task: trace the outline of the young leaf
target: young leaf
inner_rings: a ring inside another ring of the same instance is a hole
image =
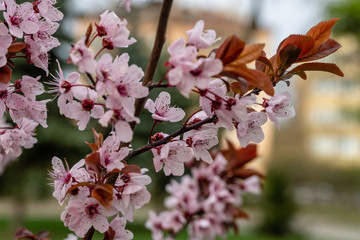
[[[339,19],[340,18],[335,18],[327,21],[324,21],[319,23],[315,26],[310,29],[306,34],[306,36],[310,36],[311,37],[315,40],[314,47],[315,48],[319,47],[322,44],[327,41],[330,37],[332,28]]]
[[[109,184],[97,184],[93,190],[91,192],[91,196],[99,201],[99,203],[105,207],[108,211],[111,207],[111,203],[113,199],[113,186]]]
[[[274,94],[274,90],[273,85],[269,77],[265,74],[256,70],[247,68],[245,64],[235,65],[229,64],[224,67],[222,74],[226,76],[233,77],[234,75],[243,78],[250,84],[262,90],[269,95],[273,95]],[[226,74],[229,73],[231,74]]]
[[[237,59],[233,61],[233,63],[240,64],[245,64],[251,62],[255,60],[262,55],[265,44],[251,44],[253,45],[249,45],[245,46],[243,50],[237,58]]]
[[[0,68],[0,82],[6,84],[10,82],[12,74],[12,70],[7,66],[6,65]]]
[[[221,59],[224,65],[236,60],[236,59],[244,49],[245,43],[234,35],[229,37],[224,41],[224,42],[216,51],[216,52],[215,58]]]
[[[339,76],[343,77],[344,75],[343,73],[336,64],[330,63],[312,62],[310,63],[305,63],[298,66],[287,73],[290,74],[298,74],[298,76],[300,72],[309,71],[322,71],[332,73]]]
[[[321,44],[318,48],[315,48],[312,50],[307,54],[301,58],[297,60],[297,62],[301,62],[317,60],[325,57],[338,50],[341,46],[339,43],[332,39],[328,39],[325,43]]]
[[[23,42],[13,42],[8,49],[8,52],[12,53],[16,53],[19,52],[26,47],[26,44]]]
[[[101,166],[100,161],[100,154],[97,150],[96,152],[91,152],[93,153],[89,154],[85,157],[85,160],[87,167],[91,169],[98,175],[100,174],[100,170]]]

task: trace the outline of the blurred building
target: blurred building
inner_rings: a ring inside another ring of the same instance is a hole
[[[339,39],[337,39],[343,46],[334,57],[328,57],[325,62],[336,62],[345,74],[344,78],[339,77],[328,73],[315,73],[310,75],[308,80],[300,84],[299,103],[298,115],[303,126],[305,146],[305,152],[311,158],[329,163],[343,165],[356,165],[360,167],[360,83],[358,66],[360,62],[353,49],[358,49],[357,42],[348,35]]]

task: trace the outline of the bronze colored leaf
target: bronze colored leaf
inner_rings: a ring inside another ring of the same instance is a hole
[[[244,48],[238,57],[233,62],[237,64],[245,64],[251,62],[255,60],[262,55],[263,49],[265,45],[266,44],[252,44],[244,47]]]
[[[12,53],[16,53],[21,51],[22,50],[26,47],[26,44],[23,42],[13,42],[8,49],[8,52]]]
[[[100,174],[101,167],[100,160],[100,154],[97,150],[96,152],[91,152],[93,153],[89,154],[85,157],[85,161],[88,168],[92,170],[98,175]]]
[[[216,50],[216,54],[215,57],[216,58],[220,59],[223,63],[223,65],[225,65],[235,60],[240,54],[243,50],[245,45],[245,42],[241,40],[234,35],[229,37],[228,37],[220,47]]]
[[[332,39],[328,39],[325,43],[321,44],[318,48],[315,48],[312,50],[307,54],[300,59],[297,60],[297,62],[301,62],[317,60],[325,57],[338,50],[341,46],[339,43]]]
[[[17,230],[15,234],[15,239],[21,239],[30,238],[30,239],[35,237],[33,233],[29,230],[26,228],[21,228],[17,229]]]
[[[99,201],[99,203],[105,207],[108,211],[111,207],[111,203],[113,199],[113,186],[109,184],[97,184],[93,190],[91,192],[91,196]]]
[[[10,82],[12,75],[12,71],[9,67],[5,65],[6,66],[1,67],[0,70],[0,82],[6,84]]]
[[[93,29],[92,23],[90,23],[86,31],[85,38],[86,36],[85,41],[85,45],[89,47],[90,39]]]
[[[223,70],[222,74],[226,76],[231,76],[235,75],[239,77],[244,78],[248,83],[249,84],[254,86],[262,90],[269,95],[273,96],[274,94],[274,90],[273,85],[269,77],[265,74],[259,71],[252,69],[247,68],[245,64],[236,65],[228,64],[223,69]],[[230,72],[230,75],[225,74]]]
[[[141,173],[141,169],[138,165],[132,164],[126,164],[124,168],[120,171],[122,172],[125,173],[139,173],[139,174]]]
[[[325,43],[330,37],[332,28],[339,19],[340,18],[335,18],[325,21],[319,23],[310,29],[306,34],[306,36],[310,36],[311,37],[315,40],[314,47],[314,48],[318,48],[321,44]]]
[[[322,71],[332,73],[339,76],[343,77],[344,75],[343,73],[336,64],[330,63],[312,62],[310,63],[305,63],[300,65],[289,71],[289,74],[298,74],[299,72],[310,71]]]

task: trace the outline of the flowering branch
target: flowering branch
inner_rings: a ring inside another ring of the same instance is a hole
[[[153,80],[160,57],[166,38],[166,31],[172,5],[173,0],[164,0],[162,6],[158,23],[155,40],[151,55],[149,60],[143,80],[142,85],[147,86]],[[145,102],[145,98],[141,98],[136,100],[135,107],[135,115],[137,118],[140,114]],[[135,126],[134,121],[131,125],[133,129]]]

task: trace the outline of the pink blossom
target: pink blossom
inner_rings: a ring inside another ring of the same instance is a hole
[[[105,82],[114,80],[123,76],[127,73],[128,69],[128,65],[129,57],[127,54],[123,54],[119,57],[118,55],[113,62],[113,59],[111,55],[107,53],[104,53],[97,62],[96,77],[97,80],[96,85],[96,89],[99,95],[103,95],[105,92]]]
[[[249,143],[251,141],[256,143],[260,143],[264,138],[264,134],[262,130],[261,126],[266,123],[267,119],[266,113],[262,112],[249,112],[247,121],[243,122],[239,122],[236,128],[237,128],[237,136],[239,140],[242,147],[246,147]]]
[[[67,79],[66,80],[64,76],[59,62],[57,60],[58,64],[58,77],[54,77],[54,79],[47,84],[52,85],[49,91],[47,92],[52,93],[56,93],[55,97],[59,97],[57,103],[59,108],[60,114],[65,114],[66,110],[66,105],[67,101],[72,102],[74,97],[74,92],[72,88],[77,82],[77,81],[80,77],[80,73],[74,72],[70,73]]]
[[[121,170],[124,166],[124,164],[122,161],[128,154],[130,149],[126,147],[122,147],[119,151],[120,143],[118,136],[117,136],[113,133],[115,132],[111,132],[109,136],[104,140],[102,145],[100,149],[98,150],[100,154],[100,164],[105,168],[106,168],[107,173],[115,169]]]
[[[46,73],[47,76],[49,72],[48,69],[48,51],[50,50],[45,48],[40,44],[41,42],[33,40],[30,36],[25,36],[25,42],[27,45],[26,51],[28,62],[35,65],[37,67],[43,69]]]
[[[36,9],[40,14],[42,16],[46,19],[53,21],[59,21],[63,19],[63,13],[61,12],[55,7],[52,5],[56,4],[56,0],[39,0],[35,1],[34,9]]]
[[[18,38],[23,38],[23,33],[30,34],[34,34],[39,30],[38,19],[35,15],[32,4],[28,2],[22,3],[24,4],[19,5],[13,0],[4,0],[7,7],[6,12],[4,12],[4,17],[9,27],[9,30],[11,34]]]
[[[258,176],[254,175],[253,176],[246,178],[241,185],[243,191],[248,192],[250,193],[259,195],[261,192],[261,185],[260,178]]]
[[[194,67],[194,62],[196,61],[197,55],[197,51],[195,47],[193,46],[186,46],[185,44],[185,40],[184,38],[180,38],[171,44],[168,48],[168,53],[169,53],[171,57],[169,59],[168,63],[172,66],[176,68],[179,67],[183,72],[187,72],[192,70]],[[178,80],[177,81],[176,79],[174,83],[172,79],[169,79],[171,85],[177,85],[175,84]]]
[[[110,12],[107,10],[100,15],[101,20],[97,26],[97,31],[100,36],[106,36],[103,40],[103,47],[111,50],[115,47],[123,48],[128,46],[136,42],[135,38],[128,39],[130,33],[126,26],[127,22],[125,18],[122,22],[119,18],[114,12]]]
[[[134,116],[134,111],[131,111],[130,113],[123,108],[120,109],[115,109],[109,110],[106,112],[104,114],[99,120],[99,122],[103,127],[107,127],[109,123],[112,124],[116,134],[120,141],[125,142],[129,142],[132,140],[133,136],[133,131],[130,125],[130,122],[136,121],[135,122],[139,123],[139,119],[135,117]]]
[[[82,102],[75,101],[69,102],[71,103],[66,104],[66,110],[64,115],[70,118],[77,120],[78,127],[81,131],[85,129],[87,124],[91,117],[98,119],[104,114],[104,110],[103,106],[96,104],[98,97],[97,93],[93,90],[89,89],[80,89],[78,88],[75,95],[76,98]]]
[[[126,223],[126,219],[117,215],[111,222],[110,224],[110,228],[115,232],[114,236],[114,240],[128,240],[133,239],[133,233],[130,231],[125,229]]]
[[[40,76],[39,76],[35,78],[25,75],[22,78],[15,81],[15,91],[23,93],[26,98],[33,100],[35,100],[36,96],[41,94],[45,92],[43,84],[38,80],[40,80]]]
[[[180,108],[170,107],[170,94],[166,92],[161,92],[154,102],[150,99],[149,98],[145,104],[144,108],[149,110],[149,112],[153,113],[152,118],[156,121],[162,122],[163,121],[177,122],[183,119],[185,115],[185,112]]]
[[[105,87],[109,95],[106,100],[106,107],[113,109],[117,109],[122,108],[126,109],[126,111],[130,111],[130,109],[134,109],[134,102],[136,98],[142,98],[148,95],[149,92],[147,87],[142,86],[140,81],[144,74],[141,68],[135,65],[131,65],[125,75],[119,76],[113,81],[107,81]]]
[[[49,99],[45,100],[39,101],[28,99],[27,100],[27,105],[25,108],[19,109],[10,109],[9,112],[12,119],[15,123],[19,124],[22,120],[22,119],[27,118],[31,119],[36,122],[40,124],[42,127],[46,128],[47,126],[46,119],[47,121],[47,110],[46,103],[50,101]]]
[[[8,49],[12,42],[12,38],[7,27],[6,27],[4,23],[0,23],[0,67],[6,65],[7,61],[6,55],[8,51]]]
[[[85,44],[85,37],[82,37],[70,50],[70,58],[73,63],[77,66],[79,67],[79,71],[84,72],[92,73],[95,72],[96,68],[96,62],[94,58],[92,50],[88,48]]]
[[[7,109],[19,110],[24,109],[27,105],[27,99],[23,96],[19,94],[12,92],[9,88],[9,84],[0,83],[0,117],[2,118],[5,111]]]
[[[130,12],[131,11],[130,4],[131,4],[131,0],[120,0],[119,6],[121,7],[124,6],[127,12]]]
[[[196,47],[197,49],[206,48],[210,47],[213,44],[219,40],[220,40],[220,38],[216,38],[216,33],[214,30],[210,29],[203,31],[204,27],[204,22],[203,20],[199,20],[195,25],[196,26],[192,29],[187,31],[186,33],[188,37],[188,45],[192,45]]]
[[[190,131],[184,134],[184,139],[190,148],[191,147],[193,150],[195,159],[199,160],[201,159],[204,161],[208,163],[212,163],[214,161],[213,160],[209,152],[210,148],[211,148],[219,143],[217,136],[217,129],[208,129],[204,130],[196,131],[197,130]]]
[[[184,174],[184,162],[191,160],[193,156],[193,152],[191,148],[187,147],[185,141],[176,140],[151,150],[154,156],[153,161],[156,172],[160,171],[163,167],[164,172],[166,176],[172,174],[176,176],[180,176]]]
[[[120,175],[117,180],[115,184],[115,188],[113,202],[113,206],[119,211],[121,211],[125,218],[130,221],[133,221],[133,213],[134,209],[137,209],[148,203],[149,203],[151,196],[145,186],[151,183],[150,177],[146,175],[147,169],[141,169],[141,173],[128,173],[130,174],[125,173]]]
[[[270,120],[274,122],[276,127],[279,129],[280,127],[278,120],[279,117],[287,119],[291,118],[295,116],[295,111],[292,105],[291,107],[290,104],[291,96],[289,92],[281,92],[270,98],[270,100],[265,101],[266,107],[265,109],[268,116]]]
[[[80,182],[87,182],[90,177],[88,173],[85,168],[83,168],[85,164],[85,160],[83,159],[78,162],[70,169],[66,161],[65,160],[66,166],[66,170],[63,163],[58,157],[52,157],[52,165],[53,171],[50,172],[50,175],[54,181],[54,190],[53,195],[58,201],[61,206],[64,201],[66,193],[71,186]]]
[[[84,199],[70,199],[65,209],[61,215],[61,219],[67,227],[71,230],[75,232],[78,237],[83,238],[88,230],[93,227],[98,231],[103,233],[109,229],[109,223],[106,217],[112,215],[116,212],[106,210],[96,199],[92,198],[88,198]]]

